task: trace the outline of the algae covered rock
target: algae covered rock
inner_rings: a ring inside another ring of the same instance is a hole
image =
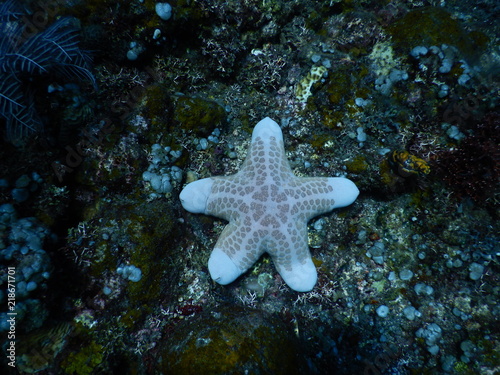
[[[220,127],[224,125],[226,121],[226,113],[223,107],[213,101],[197,97],[180,96],[174,99],[174,119],[179,125],[183,129],[189,132],[192,132],[198,136],[208,136],[216,127]]]
[[[388,28],[389,34],[393,37],[393,41],[397,47],[405,51],[409,51],[413,47],[422,45],[427,46],[440,46],[444,44],[455,46],[466,58],[471,59],[475,58],[480,51],[484,49],[488,40],[486,35],[477,31],[471,32],[467,32],[460,22],[444,9],[439,7],[423,7],[411,11],[401,18]]]
[[[173,334],[164,342],[162,350],[162,369],[164,374],[175,375],[203,374],[208,375],[243,374],[247,373],[256,375],[265,374],[284,374],[291,375],[303,372],[303,361],[298,344],[291,328],[284,323],[278,316],[265,314],[257,310],[244,309],[234,306],[225,306],[212,311],[208,311],[180,323],[176,326]]]

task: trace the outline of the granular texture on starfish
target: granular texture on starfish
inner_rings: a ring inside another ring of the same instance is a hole
[[[229,284],[253,265],[264,252],[269,253],[278,271],[286,283],[294,290],[303,292],[312,290],[317,280],[317,274],[308,248],[307,223],[312,217],[352,204],[360,192],[353,182],[345,178],[312,177],[308,178],[298,177],[294,175],[286,158],[282,133],[278,124],[269,118],[265,118],[255,126],[247,156],[239,172],[231,176],[206,178],[190,183],[181,191],[180,198],[183,207],[190,212],[211,215],[227,220],[228,224],[221,234],[210,257],[208,264],[210,274],[215,281],[223,285]]]

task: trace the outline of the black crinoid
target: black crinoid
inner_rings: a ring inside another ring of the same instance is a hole
[[[95,81],[90,69],[90,58],[86,53],[79,49],[78,29],[77,20],[73,18],[60,18],[48,27],[37,32],[27,32],[25,28],[22,8],[13,0],[8,0],[0,3],[0,120],[5,119],[5,138],[15,144],[19,144],[29,136],[40,132],[43,128],[43,124],[35,109],[33,83],[39,78],[48,75],[60,76],[66,79],[91,81],[95,86]]]

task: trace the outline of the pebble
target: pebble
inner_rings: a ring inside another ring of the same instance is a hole
[[[380,305],[376,310],[377,315],[380,317],[385,318],[389,313],[389,308],[385,305]]]
[[[401,280],[406,280],[404,281],[410,280],[413,276],[413,272],[410,270],[402,270],[401,272],[400,270],[399,276]]]
[[[482,275],[485,267],[480,264],[473,262],[469,267],[469,272],[470,270],[469,276],[472,280],[476,280],[480,279]]]

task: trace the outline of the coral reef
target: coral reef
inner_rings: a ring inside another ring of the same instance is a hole
[[[318,374],[473,374],[498,372],[500,340],[499,324],[499,163],[499,1],[377,1],[173,0],[157,12],[157,0],[1,1],[0,5],[0,127],[22,146],[0,139],[0,304],[2,347],[17,355],[0,358],[0,373],[16,366],[19,373],[123,373],[146,374],[208,372],[215,374],[280,372]],[[254,125],[267,115],[278,123],[284,136],[286,157],[295,176],[350,178],[361,192],[352,206],[316,217],[307,224],[308,246],[319,277],[312,291],[299,293],[286,286],[270,257],[263,255],[243,276],[225,287],[212,282],[206,263],[227,221],[184,212],[178,195],[186,184],[212,176],[236,174],[245,158]],[[3,318],[15,299],[18,316],[15,325]],[[91,66],[83,49],[91,51],[94,60]]]

